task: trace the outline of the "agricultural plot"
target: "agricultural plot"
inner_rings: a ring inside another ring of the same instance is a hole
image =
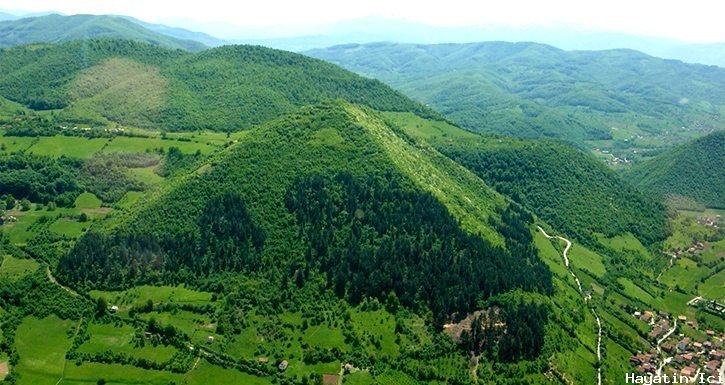
[[[171,359],[176,352],[176,348],[161,345],[155,346],[149,343],[139,346],[135,346],[134,340],[138,331],[129,325],[120,325],[91,323],[88,327],[87,331],[90,337],[88,341],[79,347],[78,351],[81,353],[101,353],[108,352],[125,354],[131,357],[138,358],[158,363],[162,363]]]
[[[155,151],[159,149],[166,151],[171,147],[176,147],[186,154],[194,154],[197,150],[205,154],[209,154],[213,152],[216,147],[203,143],[197,143],[189,141],[171,140],[166,140],[159,138],[131,137],[119,136],[113,138],[103,150],[106,153],[139,153]]]
[[[168,303],[181,305],[185,304],[194,305],[203,305],[211,302],[212,294],[188,289],[182,286],[151,286],[145,285],[132,288],[125,291],[91,291],[90,294],[93,299],[101,297],[106,299],[108,303],[119,307],[119,313],[127,312],[132,307],[138,307],[143,306],[149,301],[155,304]]]
[[[0,266],[0,279],[4,279],[13,280],[18,279],[37,270],[39,268],[39,264],[34,259],[22,259],[7,255],[2,258]]]
[[[144,369],[128,365],[94,363],[84,362],[78,365],[74,364],[66,366],[62,381],[57,385],[79,385],[96,384],[100,380],[104,380],[106,384],[112,385],[131,384],[158,385],[168,385],[172,383],[182,384],[183,375],[164,371]],[[48,385],[55,385],[55,381]]]
[[[108,139],[102,138],[98,138],[90,139],[82,137],[68,136],[54,136],[50,137],[39,137],[37,140],[26,152],[37,155],[56,157],[62,156],[85,159],[89,158],[94,154],[102,150],[108,142]]]
[[[0,136],[0,153],[12,153],[25,150],[29,148],[36,140],[36,138],[28,137],[12,137]]]
[[[25,318],[18,328],[15,339],[17,351],[20,358],[18,365],[13,369],[20,374],[19,385],[53,385],[63,378],[66,366],[65,353],[70,347],[71,341],[68,337],[68,333],[75,326],[75,322],[70,320],[63,320],[53,315],[42,319],[31,317]]]

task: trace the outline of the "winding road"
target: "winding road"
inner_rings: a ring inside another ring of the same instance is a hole
[[[568,253],[572,246],[572,242],[569,240],[560,236],[551,236],[546,233],[542,227],[537,226],[538,230],[548,239],[556,238],[564,241],[566,244],[565,248],[562,254],[564,261],[566,267],[574,279],[577,285],[577,287],[585,302],[588,304],[591,297],[583,291],[580,281],[570,266],[570,263],[568,257]],[[602,330],[602,326],[601,321],[593,306],[590,305],[590,309],[597,322],[598,334],[596,351],[598,367],[597,368],[597,385],[601,385],[602,382],[601,377],[601,352]]]

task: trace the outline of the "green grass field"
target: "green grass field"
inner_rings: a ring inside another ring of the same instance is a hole
[[[574,267],[585,270],[594,275],[600,278],[605,274],[606,270],[602,260],[602,256],[578,244],[574,244],[568,254],[569,259]]]
[[[70,347],[71,343],[67,333],[77,324],[73,321],[60,319],[53,315],[42,319],[31,317],[25,318],[18,328],[15,341],[20,360],[18,365],[14,368],[20,375],[19,385],[55,385],[62,377],[66,366],[65,353]]]
[[[75,208],[80,209],[95,209],[100,208],[102,203],[100,199],[93,194],[88,192],[84,192],[77,197],[75,203]]]
[[[166,179],[156,173],[157,166],[149,166],[151,167],[137,168],[130,168],[129,171],[135,178],[149,185],[158,185],[164,182]]]
[[[29,148],[36,140],[36,138],[28,137],[10,137],[0,136],[0,153],[11,153],[25,150]]]
[[[156,385],[183,384],[183,375],[164,371],[142,369],[132,366],[115,364],[87,363],[67,365],[63,379],[58,385],[91,385],[96,384],[98,380],[104,379],[107,385],[120,385],[133,384]],[[48,385],[56,385],[55,381]]]
[[[133,327],[127,325],[119,326],[115,326],[112,324],[99,324],[93,323],[88,326],[88,333],[91,339],[79,347],[79,352],[98,353],[109,351],[116,353],[123,353],[133,357],[140,358],[160,363],[167,361],[172,358],[176,351],[175,348],[167,346],[152,346],[148,344],[141,347],[135,347],[132,342],[136,331]]]
[[[54,222],[50,225],[49,229],[53,232],[57,234],[66,236],[72,238],[78,238],[90,226],[90,222],[80,222],[74,219],[66,218],[59,218]]]
[[[30,147],[27,152],[32,154],[56,157],[63,155],[70,157],[86,159],[90,157],[101,150],[108,141],[108,139],[101,138],[91,139],[81,137],[67,136],[55,136],[51,137],[39,137],[37,142]]]
[[[216,150],[214,146],[207,145],[206,143],[201,143],[173,140],[165,140],[158,138],[145,138],[118,136],[113,139],[103,151],[107,153],[141,153],[156,150],[162,148],[165,152],[171,147],[178,147],[183,153],[192,154],[198,150],[205,154],[209,154]]]
[[[4,279],[13,280],[18,279],[37,270],[39,265],[34,259],[20,259],[7,255],[2,258],[2,263],[0,266],[0,279]]]
[[[128,310],[132,306],[140,306],[145,304],[150,300],[156,304],[160,303],[193,304],[202,305],[211,302],[212,293],[209,293],[196,291],[179,286],[174,287],[170,286],[153,286],[143,285],[124,291],[91,291],[90,294],[92,298],[104,297],[110,304],[119,306],[119,312],[122,313]]]
[[[206,360],[202,360],[194,370],[186,375],[183,384],[194,385],[221,384],[267,385],[274,384],[272,378],[262,378],[254,376],[232,369],[226,369],[209,364]]]

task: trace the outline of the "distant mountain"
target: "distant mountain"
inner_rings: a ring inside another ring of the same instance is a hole
[[[714,65],[725,67],[725,47],[721,44],[693,44],[666,38],[635,35],[621,32],[609,32],[595,31],[573,26],[518,26],[494,25],[453,27],[437,26],[407,21],[375,17],[368,17],[320,26],[306,33],[288,33],[282,36],[242,39],[238,42],[258,44],[284,50],[301,51],[323,48],[335,45],[354,44],[364,44],[383,41],[398,43],[429,44],[441,44],[454,43],[461,44],[485,41],[536,42],[567,50],[591,50],[634,49],[657,57],[680,60],[687,62]],[[252,31],[241,31],[239,35],[261,35]]]
[[[684,196],[706,206],[717,208],[725,208],[725,131],[719,131],[679,146],[635,167],[627,174],[628,178],[644,190],[665,196]]]
[[[7,13],[1,12],[0,13],[0,21],[13,20],[17,19],[18,17],[15,15]]]
[[[341,99],[385,111],[415,111],[426,116],[439,116],[430,109],[412,101],[379,81],[367,79],[326,62],[293,53],[252,46],[226,46],[195,53],[169,49],[133,41],[104,39],[76,41],[50,46],[24,46],[0,50],[0,95],[35,110],[63,109],[55,113],[57,119],[100,126],[115,124],[176,130],[236,130],[250,127],[293,111],[301,106],[329,99]]]
[[[83,39],[108,38],[120,38],[145,42],[165,47],[190,51],[199,51],[208,47],[197,41],[181,39],[151,30],[122,17],[103,15],[80,15],[64,16],[56,14],[43,16],[25,18],[0,22],[0,47],[10,47],[20,45],[38,43],[52,43]]]
[[[208,47],[216,47],[230,43],[228,42],[205,33],[187,30],[187,29],[172,27],[164,25],[145,22],[128,16],[121,16],[152,31],[178,39],[198,42]]]
[[[682,140],[677,136],[682,128],[705,133],[725,126],[721,118],[725,104],[725,69],[656,58],[631,50],[585,51],[565,51],[546,45],[529,43],[484,42],[486,43],[428,45],[381,43],[344,45],[308,51],[309,55],[333,62],[363,75],[380,79],[416,99],[429,104],[463,126],[485,132],[501,133],[526,138],[552,137],[582,143],[588,140],[594,146],[608,146],[612,139],[627,147],[649,148]]]

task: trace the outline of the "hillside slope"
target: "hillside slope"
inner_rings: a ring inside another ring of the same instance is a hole
[[[304,109],[300,112],[249,131],[248,135],[193,174],[168,187],[131,215],[113,218],[102,228],[83,237],[71,252],[61,260],[57,273],[68,283],[112,288],[152,282],[206,282],[227,272],[261,274],[278,282],[301,268],[303,278],[319,270],[327,273],[327,286],[356,304],[364,297],[382,298],[392,291],[406,307],[430,307],[438,323],[456,311],[471,312],[479,301],[492,295],[517,288],[550,293],[549,271],[531,250],[531,217],[492,191],[477,177],[429,147],[414,146],[369,112],[349,104],[329,103]]]
[[[550,137],[578,142],[595,141],[592,146],[612,146],[604,140],[612,139],[621,146],[650,148],[663,146],[723,127],[722,119],[725,103],[725,69],[655,58],[635,51],[623,50],[595,51],[563,51],[550,46],[532,43],[487,42],[483,43],[423,45],[383,43],[361,45],[346,45],[309,51],[309,55],[327,60],[364,75],[380,79],[416,99],[429,104],[465,127],[485,132],[502,133],[525,138]]]
[[[716,208],[725,208],[725,131],[719,131],[677,147],[635,167],[627,173],[627,177],[644,190],[664,196],[672,195],[690,198],[703,205]]]
[[[32,17],[0,22],[0,47],[8,47],[38,43],[55,43],[83,39],[118,38],[140,41],[173,49],[182,49],[190,51],[200,51],[208,47],[202,43],[189,39],[181,39],[149,29],[139,24],[122,17],[106,15],[80,15],[64,16],[55,14],[44,16]]]
[[[254,46],[227,46],[191,53],[125,40],[91,40],[70,42],[52,46],[25,46],[0,50],[0,96],[37,110],[62,109],[54,114],[58,121],[102,126],[123,125],[179,130],[207,129],[225,131],[244,129],[292,111],[302,106],[328,99],[341,99],[385,111],[415,111],[424,116],[438,116],[429,109],[411,100],[378,81],[366,79],[328,63],[301,55]]]
[[[642,194],[591,155],[564,143],[548,140],[528,140],[482,135],[464,130],[442,122],[427,122],[409,114],[385,114],[393,125],[399,126],[411,135],[431,144],[444,154],[459,162],[483,179],[486,183],[529,209],[554,228],[590,245],[596,243],[595,232],[609,236],[620,235],[630,232],[645,243],[651,243],[663,240],[666,236],[664,207],[653,199]]]

